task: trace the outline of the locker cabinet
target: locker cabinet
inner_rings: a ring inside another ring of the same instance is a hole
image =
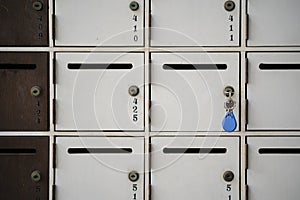
[[[141,53],[56,53],[56,130],[131,130],[135,131],[144,129],[144,77],[143,73],[144,69],[144,55]]]
[[[3,200],[26,199],[41,199],[45,200],[49,198],[48,196],[49,168],[48,166],[49,162],[49,141],[48,137],[0,137],[0,186],[0,199]]]
[[[300,53],[247,53],[248,61],[248,81],[247,88],[248,110],[248,130],[300,130],[300,109],[299,105],[300,97],[299,87],[300,69]]]
[[[78,200],[86,199],[93,200],[103,199],[110,200],[114,200],[133,199],[142,200],[144,192],[143,186],[144,182],[144,140],[140,137],[131,138],[127,137],[120,138],[120,137],[56,137],[56,148],[57,158],[55,177],[56,192],[55,197],[58,200],[63,200],[67,199]]]
[[[186,1],[176,0],[166,0],[162,1],[158,0],[151,0],[151,45],[154,46],[238,46],[239,42],[240,4],[240,0],[216,0],[212,1],[200,0],[190,0]]]
[[[48,46],[48,0],[2,0],[0,8],[0,46]]]
[[[55,0],[55,45],[58,46],[142,46],[144,43],[143,33],[144,23],[144,0],[101,0],[103,1],[95,0]]]
[[[49,118],[48,103],[49,94],[48,71],[49,57],[48,53],[38,52],[34,53],[18,52],[1,52],[0,55],[0,131],[45,131],[49,129]]]
[[[151,59],[151,131],[222,131],[222,121],[225,115],[224,102],[226,98],[223,93],[225,86],[232,86],[235,92],[233,98],[236,102],[236,106],[234,113],[237,120],[239,115],[239,53],[234,53],[152,53]]]
[[[174,200],[191,199],[239,199],[239,138],[223,137],[153,137],[151,140],[151,179],[152,199],[159,200],[163,200],[170,199]]]
[[[247,137],[248,149],[248,168],[247,173],[248,195],[248,200],[279,200],[283,199],[294,200],[299,199],[300,192],[298,187],[300,183],[299,165],[300,161],[300,138],[294,137]]]
[[[298,22],[300,15],[299,13],[300,1],[296,0],[283,0],[285,1],[277,0],[247,0],[248,24],[248,45],[251,46],[300,46],[300,25]]]

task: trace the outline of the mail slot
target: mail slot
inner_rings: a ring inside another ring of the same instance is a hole
[[[49,99],[49,93],[48,89],[49,85],[48,69],[49,61],[49,57],[48,53],[38,52],[33,53],[25,52],[0,52],[0,122],[0,130],[11,131],[45,131],[49,129],[49,113],[48,109]]]
[[[300,98],[300,94],[298,85],[300,76],[300,53],[286,53],[251,53],[247,54],[248,60],[248,82],[247,86],[248,112],[248,121],[247,130],[300,130],[300,109],[299,104]]]
[[[161,1],[157,0],[151,0],[151,45],[154,46],[238,46],[240,38],[239,34],[240,30],[239,23],[240,25],[240,0],[216,0],[212,1],[202,0],[191,0],[187,1],[177,0],[165,0]]]
[[[231,137],[171,137],[151,137],[151,189],[152,199],[159,200],[163,200],[170,199],[174,200],[191,199],[239,199],[239,138]]]
[[[49,187],[48,189],[49,175],[49,141],[48,137],[0,137],[0,185],[0,200],[25,199],[49,199],[48,195]]]
[[[144,193],[144,139],[140,137],[131,138],[127,137],[119,138],[121,137],[56,137],[56,147],[57,159],[55,175],[55,182],[56,188],[55,197],[57,200],[74,199],[103,199],[110,200],[133,199],[142,200]]]
[[[263,199],[267,200],[298,199],[300,194],[299,188],[300,180],[299,168],[300,156],[300,137],[247,137],[248,151],[248,167],[247,174],[248,196],[248,200],[258,200]]]
[[[143,46],[144,42],[144,0],[100,0],[55,0],[55,45],[58,46]]]
[[[248,26],[248,45],[251,46],[300,46],[300,25],[297,20],[300,16],[299,11],[300,1],[296,0],[283,0],[285,1],[277,0],[247,0]]]
[[[56,53],[56,130],[74,130],[89,131],[94,130],[98,131],[107,130],[125,130],[136,131],[144,129],[144,74],[144,57],[143,53]]]
[[[151,131],[222,131],[222,121],[225,115],[226,111],[224,107],[224,102],[227,98],[223,92],[227,86],[231,86],[235,91],[231,98],[237,103],[233,111],[237,120],[239,115],[239,53],[234,53],[152,53],[151,58],[152,61],[151,66]]]
[[[0,12],[0,26],[1,30],[0,35],[0,46],[48,46],[48,0],[5,0],[1,1]]]

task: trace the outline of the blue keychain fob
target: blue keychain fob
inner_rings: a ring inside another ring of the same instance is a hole
[[[233,112],[231,111],[227,112],[226,113],[226,114],[222,122],[223,129],[227,132],[232,132],[236,129],[237,125],[237,123]]]

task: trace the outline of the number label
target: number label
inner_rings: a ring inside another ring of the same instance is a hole
[[[137,184],[133,184],[132,188],[133,194],[132,198],[133,200],[137,200],[137,193],[138,189]]]
[[[133,112],[132,118],[133,122],[137,122],[138,120],[138,99],[136,98],[133,99],[132,114]]]

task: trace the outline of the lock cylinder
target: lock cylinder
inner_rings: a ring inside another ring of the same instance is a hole
[[[39,170],[36,170],[31,173],[31,177],[32,181],[37,182],[39,182],[41,179],[41,175]]]
[[[35,1],[34,3],[33,1],[33,8],[37,11],[41,11],[43,8],[43,3],[39,1]]]
[[[234,178],[234,173],[231,171],[225,171],[223,175],[223,179],[227,182],[231,182]]]
[[[137,11],[139,8],[139,3],[135,1],[132,1],[129,5],[130,9],[133,11]]]
[[[139,176],[138,172],[134,171],[131,171],[128,176],[129,180],[133,182],[134,182],[138,181],[139,177]]]
[[[31,89],[31,95],[35,97],[39,96],[41,92],[41,88],[38,86],[33,86]]]
[[[223,94],[227,97],[231,97],[234,95],[234,91],[235,92],[233,87],[231,86],[226,86],[223,91]]]
[[[229,0],[225,2],[224,5],[225,10],[230,12],[234,10],[235,9],[235,5],[234,1]]]

